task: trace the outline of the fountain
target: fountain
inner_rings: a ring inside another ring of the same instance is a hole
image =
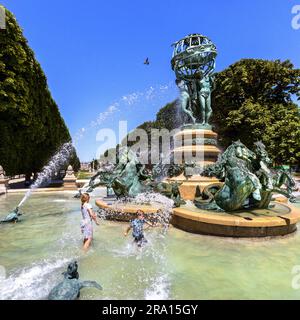
[[[181,109],[190,118],[174,136],[175,145],[171,155],[172,161],[170,165],[158,164],[149,171],[138,160],[137,156],[130,150],[125,149],[120,154],[120,161],[113,169],[100,171],[93,177],[88,185],[90,191],[99,184],[103,184],[114,191],[117,199],[125,199],[114,204],[101,200],[96,201],[97,206],[111,218],[126,221],[133,217],[138,208],[144,210],[149,219],[161,208],[150,202],[135,204],[135,198],[141,194],[153,192],[163,195],[172,200],[174,204],[173,214],[171,222],[174,226],[190,232],[220,236],[243,237],[259,237],[285,235],[296,231],[296,222],[300,221],[300,210],[288,204],[271,202],[273,193],[283,194],[292,203],[294,199],[292,192],[296,190],[296,183],[287,171],[269,169],[271,163],[264,145],[260,142],[255,143],[255,150],[252,151],[239,141],[233,142],[222,155],[217,145],[217,136],[209,123],[212,112],[211,103],[211,93],[214,89],[214,72],[217,53],[215,45],[205,36],[198,34],[192,34],[175,43],[171,63],[176,75],[176,83],[180,90]],[[169,175],[162,180],[160,176],[163,171]],[[94,184],[97,178],[99,183]]]
[[[214,87],[213,72],[215,67],[216,49],[209,39],[201,35],[194,34],[176,42],[172,62],[181,94],[181,106],[189,119],[175,136],[175,146],[170,155],[173,161],[169,165],[162,161],[150,169],[141,163],[135,153],[125,148],[121,151],[118,165],[105,164],[80,192],[89,192],[101,185],[107,186],[107,198],[96,200],[100,217],[113,220],[128,221],[134,217],[137,209],[142,209],[148,219],[163,226],[165,232],[171,221],[175,227],[164,242],[164,234],[154,230],[149,235],[149,246],[137,253],[129,242],[123,244],[121,228],[113,223],[108,221],[95,231],[97,239],[94,244],[94,250],[83,258],[77,249],[80,238],[79,229],[78,200],[73,199],[66,193],[38,195],[36,201],[30,208],[31,221],[27,221],[18,228],[3,227],[2,231],[6,244],[2,249],[2,256],[6,257],[9,275],[1,284],[0,299],[45,299],[54,287],[54,295],[56,299],[60,289],[67,285],[65,281],[57,287],[57,275],[61,273],[63,266],[77,258],[85,260],[84,277],[99,280],[99,269],[94,267],[99,265],[108,276],[103,278],[105,291],[101,294],[96,292],[91,296],[98,299],[159,298],[167,299],[206,298],[217,299],[215,283],[223,283],[219,298],[297,298],[297,292],[290,286],[289,269],[294,266],[300,241],[298,235],[263,242],[244,240],[234,241],[230,239],[189,236],[178,229],[200,234],[228,237],[260,237],[285,235],[296,231],[296,223],[300,221],[300,210],[287,203],[280,203],[272,200],[273,193],[281,194],[291,202],[295,201],[293,193],[297,186],[288,171],[282,170],[273,170],[265,146],[258,141],[251,150],[239,141],[235,141],[222,154],[217,145],[217,136],[209,122],[211,114],[210,95]],[[73,147],[71,143],[67,143],[55,154],[16,208],[1,222],[16,222],[21,214],[20,210],[33,191],[44,183],[68,161]],[[8,195],[3,201],[4,210],[8,213],[12,202],[17,203],[16,195]],[[69,166],[65,181],[74,184],[73,169]],[[92,299],[84,291],[81,298]],[[262,283],[267,284],[258,292],[257,287]],[[0,166],[0,180],[5,178]],[[76,283],[75,298],[79,288]],[[287,285],[282,286],[283,278]]]
[[[216,50],[212,42],[203,36],[193,34],[175,43],[172,64],[181,94],[181,106],[188,119],[174,138],[175,146],[171,153],[171,164],[163,161],[152,167],[143,165],[134,152],[125,148],[120,151],[118,165],[105,164],[80,192],[89,192],[101,185],[107,186],[107,198],[96,200],[100,217],[108,220],[127,221],[135,217],[137,209],[142,209],[149,220],[164,227],[149,231],[149,244],[139,252],[131,242],[123,239],[121,226],[107,220],[95,232],[94,249],[87,255],[82,255],[79,248],[81,237],[79,230],[80,217],[78,200],[72,199],[70,194],[61,192],[53,194],[37,195],[35,201],[27,207],[30,214],[27,221],[16,227],[0,226],[6,244],[1,248],[8,277],[1,282],[0,299],[43,299],[47,297],[68,299],[76,298],[82,285],[93,284],[79,282],[76,275],[71,284],[67,278],[57,286],[57,277],[65,266],[75,259],[84,262],[83,277],[100,281],[101,274],[98,265],[107,276],[103,278],[104,292],[82,292],[81,299],[208,299],[225,298],[234,299],[297,298],[297,292],[291,286],[290,270],[295,266],[300,241],[299,232],[294,236],[268,241],[236,240],[199,236],[190,236],[180,230],[208,235],[234,237],[260,237],[285,235],[296,231],[296,223],[300,221],[300,210],[287,203],[280,203],[272,200],[272,193],[281,194],[291,202],[295,201],[293,195],[296,185],[289,172],[283,170],[273,170],[265,146],[259,141],[250,149],[239,141],[235,141],[222,154],[217,144],[217,136],[209,122],[211,114],[210,95],[214,87],[213,72],[215,66]],[[44,168],[17,207],[2,222],[16,222],[21,214],[20,210],[33,191],[44,183],[68,161],[73,148],[72,143],[67,143],[58,151]],[[11,194],[3,198],[1,210],[9,213],[12,203],[19,203],[19,196]],[[69,166],[65,180],[73,189],[74,179],[73,169]],[[170,223],[175,226],[165,239],[165,233]],[[7,182],[0,166],[0,181]],[[217,283],[222,283],[222,291],[216,294]],[[261,283],[265,284],[261,290],[256,290]],[[71,292],[75,287],[75,295]]]
[[[194,205],[184,206],[174,209],[172,223],[179,228],[190,232],[222,236],[243,237],[258,237],[282,235],[294,232],[296,228],[296,224],[300,219],[300,211],[287,204],[271,203],[272,193],[279,193],[293,201],[292,193],[295,189],[296,184],[287,172],[279,171],[274,171],[269,168],[271,163],[264,145],[260,142],[256,142],[254,153],[239,141],[235,142],[221,155],[217,145],[217,134],[213,132],[209,121],[212,113],[211,104],[211,93],[214,89],[214,72],[217,49],[210,39],[200,34],[192,34],[175,43],[171,64],[177,78],[176,82],[181,92],[181,108],[188,116],[191,122],[184,125],[181,132],[175,136],[175,142],[179,140],[180,145],[174,150],[175,155],[180,154],[186,164],[185,157],[191,153],[196,154],[196,166],[200,167],[201,176],[193,174],[181,187],[182,198],[194,200]],[[178,180],[178,176],[172,179]],[[286,190],[281,187],[286,186]]]

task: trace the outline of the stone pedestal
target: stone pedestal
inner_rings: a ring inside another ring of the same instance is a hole
[[[74,171],[71,165],[69,165],[67,171],[66,170],[66,175],[64,179],[63,178],[64,185],[63,183],[64,190],[77,190],[76,179],[75,174],[74,176]]]
[[[191,125],[184,126],[182,131],[178,132],[174,137],[174,157],[175,161],[183,163],[190,163],[195,162],[198,167],[202,168],[206,165],[216,163],[218,156],[221,152],[217,145],[217,133],[213,132],[211,126]],[[201,191],[209,184],[217,183],[220,181],[215,178],[200,177],[201,169],[199,173],[191,168],[190,178],[186,179],[187,178],[183,175],[168,180],[182,182],[180,189],[182,198],[186,200],[194,200],[197,186],[199,186]]]
[[[4,171],[2,166],[0,164],[0,195],[3,194],[5,194],[7,191],[9,179],[5,177],[5,171]]]

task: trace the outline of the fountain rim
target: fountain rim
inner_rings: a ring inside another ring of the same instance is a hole
[[[300,220],[300,209],[289,204],[285,204],[275,201],[271,203],[285,207],[289,212],[285,214],[274,216],[266,216],[254,217],[250,220],[244,217],[240,217],[224,213],[223,215],[215,215],[211,212],[205,210],[197,209],[200,210],[196,212],[183,207],[173,209],[173,217],[171,222],[175,227],[188,232],[213,236],[241,238],[256,238],[282,236],[293,233],[297,230],[297,224]],[[238,213],[252,213],[246,210],[242,211]],[[266,211],[271,209],[257,209],[262,211]]]

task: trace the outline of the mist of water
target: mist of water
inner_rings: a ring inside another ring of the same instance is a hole
[[[13,273],[6,279],[0,282],[0,300],[6,300],[10,299],[17,300],[33,300],[46,298],[49,292],[55,284],[56,279],[55,276],[55,271],[66,265],[73,260],[65,258],[60,258],[53,260],[46,260],[40,261],[29,266],[21,269]]]
[[[173,211],[174,201],[158,193],[153,193],[150,192],[146,193],[142,193],[137,196],[133,201],[135,204],[146,205],[156,205],[156,206],[161,208],[162,213],[157,213],[153,215],[154,220],[156,219],[159,224],[163,226],[164,233],[167,229],[168,229],[172,215]]]
[[[157,99],[163,98],[168,91],[174,88],[173,82],[163,85],[151,86],[143,91],[136,91],[122,96],[118,99],[109,105],[104,111],[100,113],[88,124],[80,129],[75,135],[73,140],[75,145],[85,136],[90,129],[97,127],[101,125],[108,119],[118,113],[122,111],[123,115],[126,107],[129,108],[143,105],[146,102],[152,102],[156,101],[157,105]]]
[[[165,241],[172,216],[172,210],[174,203],[172,200],[160,194],[154,193],[141,193],[136,198],[130,199],[127,201],[118,201],[119,205],[131,203],[135,205],[151,205],[151,207],[157,207],[161,208],[161,212],[149,216],[149,221],[156,223],[156,227],[154,228],[147,229],[146,234],[147,243],[141,248],[137,248],[136,244],[131,241],[131,240],[122,247],[114,250],[115,255],[133,259],[139,260],[139,267],[138,271],[131,271],[136,273],[136,281],[140,282],[145,289],[142,297],[147,300],[165,300],[170,298],[170,284],[171,282],[169,268],[167,258],[167,242]],[[157,266],[156,270],[149,271],[149,261],[152,261],[153,265]],[[119,214],[115,211],[115,218]],[[126,271],[121,268],[121,272],[126,272]]]
[[[130,205],[131,204],[136,206],[139,205],[148,205],[154,208],[161,209],[160,211],[151,215],[149,219],[151,221],[162,227],[162,231],[164,234],[168,230],[173,211],[172,209],[174,204],[173,200],[170,199],[158,193],[152,193],[148,192],[146,193],[142,193],[138,195],[134,198],[130,198],[118,200],[112,205],[112,209],[98,209],[98,217],[104,220],[118,220],[121,214],[123,217],[126,213],[123,212],[126,210],[114,210],[117,208],[122,208],[122,206]]]
[[[74,150],[74,148],[71,142],[70,142],[63,144],[61,148],[55,154],[50,160],[47,165],[45,165],[41,172],[38,174],[37,178],[25,195],[21,201],[18,206],[20,208],[26,201],[30,196],[32,192],[43,184],[49,182],[49,181],[52,177],[54,173],[59,172],[63,166],[65,166],[70,158]]]

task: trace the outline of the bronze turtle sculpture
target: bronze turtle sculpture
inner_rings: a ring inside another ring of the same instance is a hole
[[[102,287],[95,281],[79,281],[78,265],[76,261],[69,264],[66,272],[63,273],[64,277],[64,280],[52,289],[48,297],[49,300],[74,300],[80,296],[80,289],[87,287],[93,287],[99,289],[97,290],[102,290]]]
[[[13,211],[8,214],[5,218],[0,221],[0,223],[15,223],[19,221],[19,217],[23,214],[19,211],[19,209],[17,206]]]

